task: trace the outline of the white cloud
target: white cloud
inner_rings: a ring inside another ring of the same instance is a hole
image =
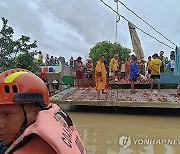
[[[44,54],[48,53],[55,56],[65,56],[68,60],[72,54],[76,59],[79,56],[84,57],[88,55],[91,47],[95,45],[97,41],[108,40],[114,42],[115,38],[115,14],[101,3],[100,0],[93,0],[89,1],[85,0],[75,0],[71,1],[65,0],[30,0],[26,1],[20,0],[12,1],[8,0],[0,1],[0,14],[8,19],[10,25],[14,28],[16,36],[17,37],[23,34],[31,36],[31,40],[37,40],[38,44],[38,50],[42,50]],[[152,0],[151,1],[147,0],[142,1],[134,0],[133,2],[130,0],[126,0],[124,3],[152,25],[170,39],[177,43],[180,41],[180,30],[178,24],[180,19],[178,5],[179,7],[180,2],[175,0],[166,0],[162,1]],[[139,31],[137,31],[141,41],[146,57],[155,52],[159,52],[161,49],[165,51],[166,56],[168,56],[170,49],[153,40]],[[131,42],[128,30],[127,22],[121,19],[118,24],[118,42],[127,47],[132,48]],[[160,39],[168,43],[154,32],[121,5],[119,5],[120,13],[139,27]],[[114,8],[116,8],[116,5],[113,0],[104,0]]]

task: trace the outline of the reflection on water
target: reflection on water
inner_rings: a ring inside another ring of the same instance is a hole
[[[132,112],[127,113],[127,111],[124,113],[123,111],[119,113],[106,113],[100,112],[102,113],[94,112],[79,112],[68,112],[74,122],[75,123],[87,150],[89,154],[180,154],[180,145],[169,145],[165,144],[157,145],[135,145],[133,142],[127,149],[122,149],[119,144],[119,138],[123,135],[130,135],[131,140],[136,139],[144,139],[148,138],[153,139],[170,139],[174,138],[176,139],[180,139],[180,135],[179,131],[180,125],[180,119],[178,115],[172,116],[171,112],[174,112],[174,110],[166,110],[160,115],[156,115],[160,110],[156,110],[146,114],[146,109],[136,109],[134,108]],[[134,114],[134,110],[139,111],[138,112],[142,114]],[[170,115],[167,114],[168,111]]]

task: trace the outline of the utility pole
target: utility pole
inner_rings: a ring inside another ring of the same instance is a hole
[[[117,44],[117,36],[118,30],[117,25],[119,20],[118,19],[119,17],[117,13],[116,15],[115,28],[115,54],[117,50],[116,46],[117,48],[116,42]],[[114,1],[117,5],[117,10],[116,10],[118,13],[118,0],[114,0]]]
[[[117,35],[118,31],[116,30],[118,30],[117,26],[118,22],[118,18],[119,18],[118,14],[116,15],[115,28],[116,26],[115,33],[115,44],[117,41]],[[117,5],[117,13],[118,11],[118,0],[114,0],[114,1]]]

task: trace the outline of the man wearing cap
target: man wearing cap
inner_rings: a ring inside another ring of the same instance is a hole
[[[57,105],[51,103],[49,99],[49,93],[45,84],[41,79],[34,74],[24,69],[16,68],[18,69],[14,69],[8,70],[0,74],[0,154],[32,154],[73,154],[71,153],[78,154],[87,153],[83,146],[78,133],[71,120],[68,115],[61,110]]]

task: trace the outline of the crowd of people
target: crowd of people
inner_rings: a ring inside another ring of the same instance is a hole
[[[41,51],[39,51],[38,54],[38,62],[39,66],[44,66],[42,65],[49,66],[55,66],[60,64],[60,56],[59,58],[52,56],[51,56],[48,54],[46,54],[45,63],[43,61],[43,55]]]
[[[106,92],[104,90],[107,84],[107,76],[109,76],[109,82],[115,83],[117,82],[131,84],[131,91],[132,93],[136,93],[138,91],[134,89],[134,85],[137,81],[137,83],[146,83],[151,85],[150,88],[151,92],[153,89],[153,84],[155,79],[157,79],[158,91],[160,91],[160,73],[161,73],[168,69],[172,72],[174,71],[174,67],[175,55],[174,51],[171,51],[170,57],[170,61],[168,61],[168,59],[164,57],[164,51],[160,51],[159,55],[156,53],[151,56],[149,56],[147,62],[143,59],[139,59],[134,55],[129,56],[126,61],[121,61],[120,62],[119,57],[116,53],[110,61],[109,66],[105,66],[105,62],[104,64],[105,59],[104,55],[100,55],[99,60],[95,63],[95,67],[93,67],[93,63],[91,58],[88,59],[85,65],[83,65],[82,58],[78,56],[77,60],[74,60],[72,56],[70,60],[69,61],[69,65],[71,69],[75,69],[76,71],[77,86],[79,89],[80,85],[80,81],[82,82],[85,76],[87,78],[90,83],[95,85],[98,95],[98,99],[100,95],[100,91],[102,91],[102,94]],[[109,68],[109,70],[106,69]]]
[[[49,56],[49,54],[46,54],[45,65],[48,66],[55,66],[59,64],[60,64],[60,62],[59,58],[53,56]]]
[[[69,61],[69,66],[71,70],[75,70],[76,74],[76,84],[78,88],[80,87],[84,80],[84,78],[86,78],[89,84],[89,88],[91,86],[95,86],[97,90],[98,94],[98,98],[100,95],[100,91],[105,94],[104,90],[107,84],[106,76],[107,77],[108,75],[109,79],[108,81],[114,83],[118,82],[126,84],[131,84],[131,91],[132,93],[136,93],[138,91],[134,89],[134,84],[137,83],[146,83],[151,85],[150,90],[152,91],[153,87],[154,79],[157,79],[158,91],[160,91],[160,73],[167,71],[173,72],[174,70],[175,56],[175,52],[171,51],[170,55],[170,59],[169,61],[167,57],[164,57],[164,51],[160,51],[159,55],[156,53],[151,56],[148,57],[147,62],[143,59],[139,59],[134,55],[129,56],[126,61],[120,61],[119,55],[115,54],[107,67],[104,62],[105,61],[105,57],[101,54],[98,60],[94,65],[92,60],[91,58],[87,59],[85,66],[82,61],[82,57],[79,57],[75,60],[72,56]],[[59,64],[60,63],[60,59],[56,57],[52,56],[49,56],[49,54],[46,54],[45,65],[48,66],[55,66]],[[41,51],[39,51],[38,60],[39,64],[43,64],[43,56]]]

